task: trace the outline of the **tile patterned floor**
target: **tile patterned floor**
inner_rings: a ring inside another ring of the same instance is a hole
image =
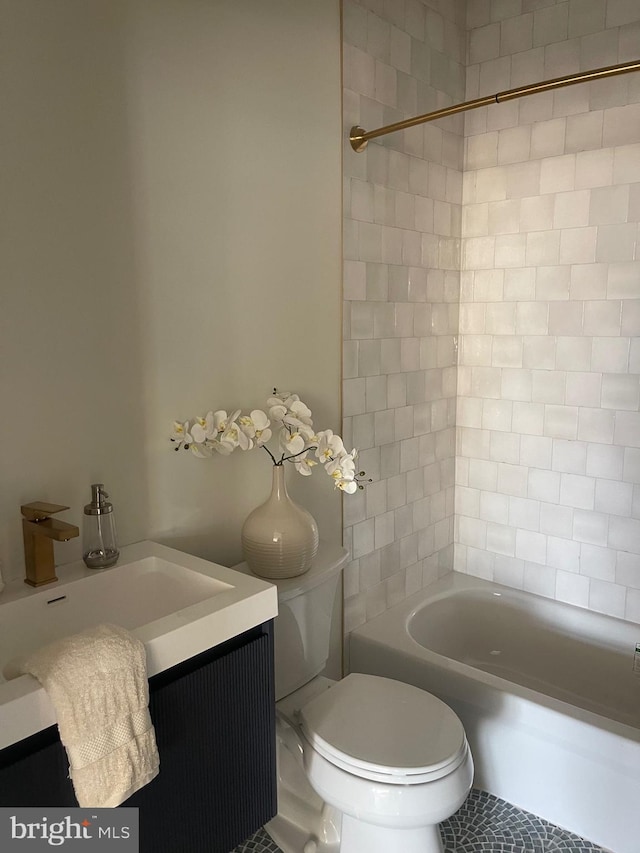
[[[467,800],[455,815],[440,826],[446,853],[604,853],[601,848],[487,793],[473,790]],[[281,853],[279,849],[262,829],[231,853]]]

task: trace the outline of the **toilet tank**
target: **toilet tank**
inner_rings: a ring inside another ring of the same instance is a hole
[[[329,655],[331,631],[337,595],[341,593],[341,573],[349,555],[342,546],[329,544],[321,540],[317,554],[309,571],[292,579],[267,579],[277,586],[279,612],[274,624],[275,656],[275,684],[276,700],[283,698],[311,680],[324,669]],[[250,574],[252,573],[245,562],[232,568]]]

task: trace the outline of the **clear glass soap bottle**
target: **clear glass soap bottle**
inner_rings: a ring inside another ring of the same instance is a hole
[[[103,484],[91,484],[92,496],[91,503],[84,506],[83,551],[83,559],[88,568],[102,569],[113,565],[117,562],[119,555],[117,545],[113,505],[107,500],[109,496],[104,489]]]

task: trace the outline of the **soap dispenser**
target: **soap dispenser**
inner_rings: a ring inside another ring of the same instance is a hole
[[[108,500],[108,495],[104,489],[103,484],[91,484],[92,495],[91,502],[84,507],[83,551],[83,559],[88,568],[101,569],[112,566],[118,561],[119,551],[117,547],[113,506]]]

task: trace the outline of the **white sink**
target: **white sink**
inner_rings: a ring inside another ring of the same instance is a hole
[[[148,673],[152,676],[278,615],[276,588],[256,578],[151,542],[143,542],[123,548],[117,566],[103,570],[87,570],[82,561],[58,568],[60,580],[35,591],[20,582],[8,585],[0,600],[0,749],[55,723],[55,714],[46,694],[34,678],[21,674],[20,665],[26,655],[44,644],[102,622],[111,622],[130,630],[146,644]]]

